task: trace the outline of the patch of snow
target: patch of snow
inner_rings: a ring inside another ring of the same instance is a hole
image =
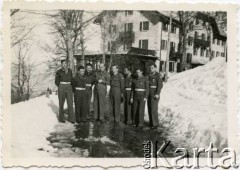
[[[202,66],[174,75],[169,78],[168,82],[164,84],[161,94],[161,98],[159,104],[160,123],[169,129],[169,139],[174,143],[184,143],[191,147],[202,147],[207,148],[210,142],[213,142],[215,147],[222,148],[227,145],[227,64],[224,58],[219,58],[214,59],[206,65]]]
[[[104,136],[100,138],[100,140],[103,144],[108,143],[112,144],[116,144],[117,143],[113,141],[106,136]]]
[[[11,105],[12,123],[12,153],[13,157],[29,157],[50,156],[49,152],[54,152],[55,150],[46,139],[49,135],[50,132],[55,130],[54,127],[58,122],[56,114],[58,113],[58,99],[56,95],[51,95],[49,99],[44,96],[37,97],[25,102],[22,102]]]

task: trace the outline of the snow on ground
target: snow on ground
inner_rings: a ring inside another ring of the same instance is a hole
[[[169,128],[169,139],[174,143],[178,144],[186,143],[186,146],[193,147],[202,147],[207,148],[212,141],[216,147],[221,148],[227,145],[227,64],[224,58],[214,58],[212,61],[205,65],[194,69],[177,74],[172,76],[164,86],[161,93],[161,97],[159,105],[160,123]]]
[[[227,79],[226,75],[227,65],[223,58],[217,58],[204,66],[200,67],[171,76],[168,81],[164,86],[161,93],[161,99],[159,105],[160,123],[166,127],[169,140],[177,146],[177,144],[183,145],[185,143],[187,147],[202,147],[206,148],[209,146],[209,142],[213,142],[215,146],[220,149],[227,144]],[[63,124],[58,122],[56,114],[58,113],[58,100],[57,95],[50,95],[50,99],[43,96],[32,99],[26,102],[20,102],[11,106],[12,122],[12,153],[14,157],[52,157],[56,151],[45,138],[48,138],[51,132],[59,131],[65,133],[73,133],[74,129],[74,125],[67,123]],[[109,143],[114,142],[104,137],[100,139],[96,139],[103,143],[107,142]],[[68,154],[68,151],[63,151]]]
[[[72,146],[72,144],[64,143],[63,141],[70,137],[72,141],[78,140],[75,137],[75,126],[69,122],[63,123],[59,123],[57,119],[58,107],[58,99],[57,95],[53,94],[48,99],[46,96],[42,96],[31,99],[29,101],[23,102],[18,103],[11,106],[12,119],[12,153],[13,157],[69,157],[67,156],[75,157],[79,157],[80,155],[83,157],[87,157],[89,153],[86,150],[77,148]],[[105,136],[100,138],[96,138],[90,135],[89,137],[83,140],[90,141],[99,141],[104,144],[104,143],[117,144]],[[55,140],[63,143],[55,142],[51,144],[48,140],[52,134],[57,133],[59,134],[55,137],[50,140]],[[67,108],[66,101],[64,108]],[[90,134],[92,133],[91,131],[92,127],[90,127]],[[57,148],[61,146],[59,151]]]
[[[16,103],[11,106],[12,122],[12,153],[14,157],[30,157],[49,156],[48,152],[51,152],[55,149],[51,147],[46,139],[50,132],[53,131],[55,126],[58,122],[56,114],[58,112],[58,108],[56,104],[58,103],[56,94],[49,97],[51,98],[46,98],[45,96],[37,97],[25,102]],[[46,150],[47,152],[42,152]]]

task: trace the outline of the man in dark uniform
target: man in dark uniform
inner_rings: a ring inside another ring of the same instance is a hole
[[[92,66],[89,62],[87,65],[86,63],[86,70],[85,74],[86,80],[86,92],[87,108],[87,119],[90,119],[91,117],[90,111],[91,101],[92,93],[93,79]]]
[[[75,114],[76,122],[79,123],[84,123],[86,122],[87,114],[87,110],[88,106],[87,106],[86,93],[87,95],[86,88],[86,77],[84,76],[85,70],[83,66],[79,66],[77,70],[77,73],[73,80],[73,86],[75,106]]]
[[[110,77],[108,72],[105,71],[105,66],[102,62],[99,66],[99,71],[95,73],[94,78],[94,82],[95,86],[94,91],[94,118],[95,120],[99,120],[103,123],[105,122],[104,117],[105,107],[105,103],[107,91],[107,85],[109,85],[109,81]]]
[[[147,100],[149,92],[149,85],[147,77],[143,76],[142,74],[143,72],[141,68],[137,68],[136,71],[137,77],[138,78],[133,81],[132,91],[133,93],[131,101],[133,101],[133,110],[134,108],[133,115],[133,123],[137,126],[135,127],[143,128],[144,120],[145,103]]]
[[[124,99],[124,120],[125,124],[131,125],[133,122],[133,105],[130,100],[131,100],[131,94],[132,84],[133,80],[131,72],[129,69],[130,68],[125,68],[124,71],[125,76],[125,80],[124,85],[125,83]]]
[[[156,65],[154,64],[152,64],[148,67],[150,68],[149,83],[149,90],[148,105],[148,109],[149,117],[150,127],[155,129],[156,128],[159,126],[158,115],[158,104],[160,97],[160,92],[163,86],[163,83],[159,73],[156,70]]]
[[[71,84],[72,82],[73,77],[72,74],[72,70],[68,68],[68,66],[66,60],[61,60],[61,64],[62,68],[57,71],[56,74],[55,79],[55,83],[58,87],[59,108],[59,121],[64,123],[65,122],[64,111],[63,113],[65,99],[67,98],[68,112],[68,118],[69,122],[74,123],[73,106],[73,93]]]
[[[121,98],[123,93],[124,87],[124,79],[122,75],[117,71],[119,71],[118,66],[114,65],[115,66],[112,66],[112,73],[110,80],[110,96],[109,94],[110,100],[110,111],[113,115],[114,121],[114,123],[119,124],[120,120],[120,116],[121,108],[120,109],[121,102]]]

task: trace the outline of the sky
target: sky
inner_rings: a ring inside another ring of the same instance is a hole
[[[47,66],[46,64],[48,60],[51,60],[51,57],[54,57],[52,53],[47,52],[41,48],[48,44],[51,46],[54,46],[54,36],[51,32],[51,27],[47,24],[48,20],[48,19],[45,15],[41,15],[44,13],[51,14],[56,12],[56,10],[54,11],[32,11],[32,13],[24,13],[18,15],[25,16],[25,19],[20,22],[25,23],[26,23],[30,25],[38,25],[32,30],[31,35],[31,39],[33,40],[29,42],[32,43],[32,47],[30,53],[30,58],[34,63],[38,65],[36,72],[43,73],[47,70]],[[100,46],[101,42],[100,35],[100,26],[95,24],[91,23],[85,31],[86,37],[90,34],[92,35],[86,43],[87,50],[92,51],[98,51],[101,49]],[[45,89],[48,87],[56,88],[54,84],[54,76],[47,76],[49,77],[44,77],[43,79],[42,86],[41,84],[40,89]],[[16,54],[17,50],[17,46],[13,48],[11,58],[13,63],[17,60],[17,56]],[[93,15],[95,15],[100,12],[96,11],[94,12],[90,12],[85,14],[84,18],[86,20]],[[97,33],[92,33],[95,32]]]

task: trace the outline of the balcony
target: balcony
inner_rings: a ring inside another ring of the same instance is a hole
[[[210,47],[210,40],[208,39],[209,40],[205,40],[198,38],[195,37],[194,40],[194,46],[196,47],[200,47],[205,48]]]
[[[135,34],[133,31],[128,31],[124,32],[120,32],[119,35],[119,36],[122,42],[129,43],[133,43],[134,42]]]
[[[131,47],[130,52],[129,50],[129,54],[141,55],[146,56],[156,56],[156,51],[154,50],[143,49],[139,48]]]

